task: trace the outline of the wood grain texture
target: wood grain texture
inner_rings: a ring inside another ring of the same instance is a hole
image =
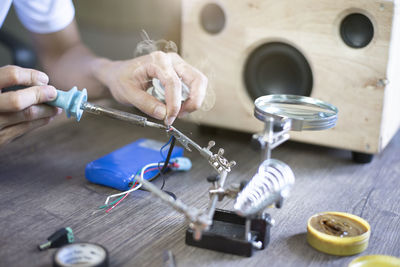
[[[184,240],[187,224],[181,216],[143,191],[135,192],[110,213],[93,213],[105,200],[106,196],[117,191],[89,183],[84,177],[84,168],[87,163],[118,148],[143,137],[166,141],[168,137],[156,130],[132,126],[114,120],[84,115],[80,123],[71,121],[59,123],[23,137],[0,150],[0,266],[50,266],[53,250],[39,252],[36,247],[58,228],[71,226],[78,240],[99,243],[106,247],[110,254],[111,266],[161,266],[163,250],[172,250],[179,266],[346,266],[354,257],[339,257],[322,254],[307,245],[305,237],[307,219],[315,213],[325,211],[345,211],[361,216],[371,224],[372,234],[368,248],[363,254],[385,254],[400,256],[400,204],[400,134],[396,135],[385,151],[374,159],[371,164],[357,165],[352,162],[348,151],[339,150],[290,142],[279,147],[272,155],[290,165],[296,176],[296,183],[291,195],[281,210],[269,209],[277,224],[273,227],[270,245],[265,250],[256,252],[253,257],[247,258],[186,246]],[[193,124],[178,123],[176,127],[204,146],[211,139],[216,140],[217,146],[225,148],[227,158],[238,163],[228,178],[228,184],[250,178],[257,169],[260,154],[249,147],[250,135],[220,130],[212,136],[201,131]],[[183,201],[198,208],[205,208],[208,201],[206,177],[212,173],[212,169],[198,153],[185,153],[193,162],[192,171],[185,173],[175,173],[168,176],[166,189],[172,191]],[[230,209],[233,202],[225,201],[218,206]],[[156,181],[156,185],[161,185],[161,181]]]
[[[263,124],[253,117],[253,101],[247,91],[244,79],[245,66],[250,54],[260,45],[272,42],[283,42],[293,46],[301,52],[310,64],[313,76],[313,85],[311,96],[329,102],[339,108],[339,119],[336,127],[327,131],[293,133],[293,138],[299,141],[369,153],[380,153],[400,127],[400,106],[398,105],[400,81],[398,73],[400,58],[399,47],[400,40],[398,3],[394,1],[377,0],[303,1],[290,1],[256,0],[234,1],[223,0],[213,1],[223,9],[226,19],[225,27],[219,34],[209,34],[203,29],[199,18],[203,8],[210,1],[200,0],[182,1],[182,54],[183,58],[204,72],[209,79],[212,101],[216,103],[211,110],[195,112],[191,120],[199,123],[249,132],[261,131]],[[346,45],[340,37],[340,23],[346,16],[355,12],[364,14],[370,18],[374,27],[374,38],[365,48],[353,49]],[[381,80],[389,80],[389,85],[379,85]],[[396,26],[392,28],[393,18]]]

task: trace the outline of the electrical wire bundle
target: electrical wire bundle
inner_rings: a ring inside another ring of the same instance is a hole
[[[157,174],[146,180],[153,181],[161,176],[163,177],[163,183],[160,189],[163,189],[165,185],[165,178],[163,174],[167,171],[168,167],[176,166],[176,163],[170,163],[171,154],[175,145],[175,137],[172,135],[168,142],[160,148],[161,157],[165,160],[160,162],[154,163],[150,163],[145,166],[140,170],[131,176],[130,179],[132,178],[131,186],[129,190],[119,193],[108,196],[103,206],[99,207],[99,209],[106,209],[107,207],[106,213],[110,212],[114,208],[118,205],[132,192],[137,190],[141,188],[142,184],[137,181],[136,176],[140,175],[141,179],[144,179],[145,174],[151,171],[158,170]],[[163,150],[166,146],[170,145],[168,152],[166,159],[163,154]],[[119,196],[119,198],[109,204],[110,199]],[[165,191],[169,194],[176,198],[173,193]]]

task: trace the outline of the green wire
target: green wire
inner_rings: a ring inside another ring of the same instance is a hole
[[[110,203],[99,207],[99,209],[103,209],[113,205],[119,201],[119,200],[123,198],[124,195],[120,197],[116,200]]]
[[[110,203],[99,207],[99,209],[103,209],[113,205],[123,198],[125,196],[123,195],[114,201]],[[135,179],[132,181],[132,185],[130,189],[128,190],[132,189],[136,181],[136,179]],[[138,176],[141,172],[141,170],[137,172],[135,176],[136,177],[137,174]]]

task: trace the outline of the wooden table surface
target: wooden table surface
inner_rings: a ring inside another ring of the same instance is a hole
[[[0,266],[50,266],[55,249],[39,252],[36,247],[58,228],[69,226],[73,229],[77,239],[101,244],[109,250],[111,266],[162,266],[163,251],[170,249],[175,256],[178,266],[345,266],[357,256],[371,254],[383,254],[400,256],[400,133],[396,136],[382,154],[375,157],[372,163],[363,165],[353,164],[348,151],[288,142],[273,151],[272,156],[285,162],[292,168],[296,176],[296,183],[290,196],[281,209],[268,209],[277,223],[272,227],[270,245],[264,250],[258,251],[250,258],[231,255],[187,246],[184,241],[187,224],[182,216],[144,191],[136,191],[108,214],[101,212],[94,213],[108,195],[118,191],[90,183],[85,179],[84,170],[87,163],[131,142],[144,137],[166,142],[168,138],[164,133],[148,128],[143,128],[110,119],[85,115],[79,124],[71,120],[38,130],[2,148],[0,154]],[[372,232],[368,249],[360,255],[345,257],[330,256],[316,251],[307,244],[305,236],[307,219],[312,215],[323,211],[345,211],[362,217],[370,223]],[[180,122],[175,126],[200,144],[205,146],[211,139],[216,141],[216,148],[224,147],[227,158],[238,163],[228,177],[228,184],[251,178],[259,165],[259,152],[250,149],[250,135],[241,133],[220,130],[213,134],[201,132],[196,125]],[[192,171],[185,173],[174,173],[168,176],[165,189],[174,192],[183,202],[201,209],[206,208],[208,201],[207,189],[209,185],[204,179],[214,171],[198,153],[184,152],[193,162]],[[218,207],[232,208],[232,201],[223,201]],[[156,181],[156,185],[161,185],[161,181]]]

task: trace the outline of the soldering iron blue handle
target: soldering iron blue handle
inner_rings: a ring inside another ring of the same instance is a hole
[[[75,117],[77,121],[79,121],[82,115],[83,111],[81,108],[82,103],[86,102],[87,100],[87,91],[85,88],[81,91],[78,90],[77,87],[74,87],[68,91],[65,91],[57,90],[57,95],[56,99],[50,102],[47,102],[47,104],[61,108],[65,110],[67,117]]]

